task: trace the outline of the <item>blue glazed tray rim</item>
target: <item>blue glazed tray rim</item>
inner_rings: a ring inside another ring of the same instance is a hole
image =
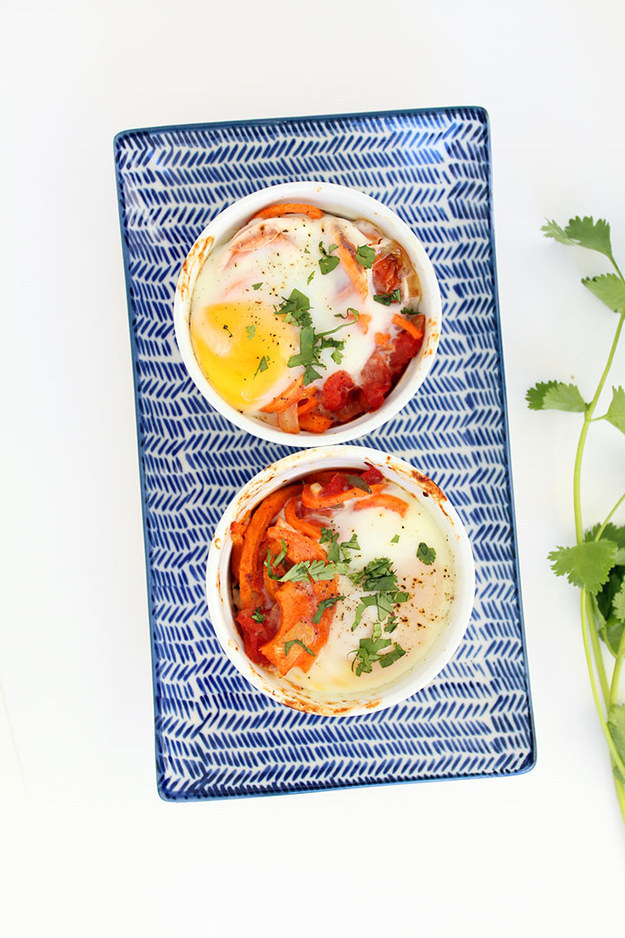
[[[156,654],[154,638],[154,620],[150,600],[152,593],[152,574],[149,556],[145,473],[141,440],[136,339],[132,326],[133,308],[129,254],[125,236],[125,204],[119,162],[120,145],[124,139],[144,135],[224,128],[289,125],[305,122],[378,119],[427,114],[470,115],[480,116],[487,130],[489,243],[492,255],[493,303],[497,329],[497,349],[500,368],[500,386],[505,434],[506,477],[512,525],[511,532],[514,556],[514,567],[519,607],[519,634],[525,665],[525,684],[528,706],[528,730],[530,745],[527,762],[517,770],[445,775],[430,777],[322,785],[308,785],[303,789],[286,787],[280,790],[224,794],[200,794],[168,793],[160,778],[158,760],[161,749],[161,740],[155,723],[154,732],[158,795],[166,802],[216,801],[253,797],[262,797],[368,787],[386,784],[414,784],[427,782],[506,777],[526,774],[535,767],[537,760],[537,747],[522,596],[516,522],[516,510],[512,479],[508,411],[501,327],[494,229],[492,152],[489,113],[483,106],[462,105],[425,108],[405,108],[376,111],[244,119],[155,126],[123,130],[114,135],[113,142],[117,193],[132,361],[138,459],[141,491],[143,533],[148,605],[154,707],[156,712]],[[358,716],[346,719],[367,719]]]

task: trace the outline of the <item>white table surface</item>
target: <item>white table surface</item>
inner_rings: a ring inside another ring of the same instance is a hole
[[[518,5],[454,0],[344,4],[230,3],[112,0],[102,5],[35,0],[7,7],[3,32],[2,250],[5,338],[2,349],[3,417],[0,675],[5,711],[0,718],[0,929],[4,935],[271,935],[412,935],[540,936],[618,933],[622,925],[625,876],[625,837],[586,677],[575,592],[550,573],[545,555],[554,545],[572,542],[571,477],[578,416],[527,411],[523,392],[539,378],[575,379],[591,395],[617,320],[581,287],[578,277],[606,269],[600,257],[544,241],[538,230],[546,215],[564,222],[577,212],[611,219],[616,256],[625,259],[625,121],[623,117],[623,6],[607,0],[530,0]],[[161,803],[155,789],[151,674],[131,365],[112,153],[113,134],[129,127],[229,119],[463,104],[485,105],[491,116],[498,270],[526,628],[538,745],[538,766],[526,776],[181,805]],[[622,489],[625,442],[615,429],[596,426],[584,481],[588,523],[603,517]],[[625,347],[615,364],[614,383],[625,381]]]

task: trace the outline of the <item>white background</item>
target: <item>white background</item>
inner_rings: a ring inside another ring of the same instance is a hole
[[[618,933],[624,899],[625,837],[586,677],[575,591],[550,573],[545,556],[554,545],[572,542],[571,475],[579,416],[527,411],[524,390],[540,378],[575,379],[590,398],[617,322],[579,283],[580,276],[606,269],[601,257],[547,242],[538,231],[546,215],[564,222],[577,212],[611,219],[616,256],[625,261],[625,122],[623,118],[623,7],[607,0],[529,0],[522,4],[453,1],[301,4],[288,0],[273,4],[110,0],[105,4],[33,1],[8,7],[2,32],[3,111],[1,256],[3,268],[2,410],[3,414],[0,676],[6,712],[0,723],[0,929],[5,936],[245,934],[552,936]],[[538,767],[525,776],[186,805],[160,803],[155,790],[152,697],[132,378],[112,153],[112,135],[125,128],[184,122],[462,104],[487,107],[492,127],[496,240],[526,627],[538,742]],[[625,442],[615,429],[600,424],[591,431],[593,456],[584,477],[587,522],[599,521],[623,489]],[[625,348],[615,364],[614,383],[625,380]]]

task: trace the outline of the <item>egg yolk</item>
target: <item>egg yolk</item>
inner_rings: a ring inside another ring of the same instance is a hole
[[[191,316],[190,331],[195,356],[203,372],[220,396],[239,411],[257,409],[258,405],[285,373],[289,358],[298,351],[298,329],[276,317],[272,309],[262,302],[251,301],[214,304],[194,309]]]

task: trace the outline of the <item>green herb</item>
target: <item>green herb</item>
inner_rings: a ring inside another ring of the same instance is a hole
[[[255,335],[256,330],[256,326],[254,325],[250,325],[252,326],[246,326],[246,329],[247,335],[249,339],[253,339]]]
[[[581,492],[582,465],[588,434],[592,423],[604,420],[625,435],[625,391],[622,386],[613,386],[611,402],[604,414],[594,416],[614,358],[625,321],[625,280],[613,256],[609,225],[605,220],[575,217],[564,229],[551,220],[542,229],[546,236],[566,245],[575,245],[599,252],[611,262],[614,271],[582,279],[582,284],[606,306],[619,316],[605,365],[592,398],[587,403],[576,385],[554,380],[539,383],[527,391],[528,406],[534,410],[552,409],[583,414],[583,419],[576,454],[573,477],[573,510],[576,541],[575,546],[559,547],[548,555],[553,571],[581,590],[581,621],[585,652],[595,706],[610,755],[619,805],[625,822],[625,705],[617,702],[625,658],[625,526],[615,526],[610,520],[625,500],[625,492],[608,513],[605,521],[584,533]],[[601,643],[605,644],[612,659],[612,675],[609,675]]]
[[[262,623],[265,619],[265,615],[261,611],[260,607],[257,607],[251,617],[254,620],[259,623]]]
[[[325,365],[321,360],[320,356],[322,351],[327,348],[333,348],[331,356],[338,364],[342,359],[342,354],[345,344],[344,340],[331,339],[330,336],[351,323],[346,323],[331,330],[317,333],[312,325],[304,325],[300,332],[300,352],[290,357],[287,363],[288,367],[303,366],[305,370],[303,378],[304,387],[322,376],[318,369],[325,369]]]
[[[402,315],[408,315],[410,316],[419,314],[419,310],[414,310],[407,307],[402,307],[400,311]]]
[[[315,275],[315,271],[312,271],[309,275],[307,279],[307,284],[310,284]]]
[[[378,619],[383,622],[393,615],[395,605],[405,602],[409,599],[409,594],[398,589],[397,578],[389,558],[377,558],[369,562],[361,571],[350,575],[350,579],[357,585],[361,586],[363,591],[373,595],[362,597],[356,610],[355,619],[352,625],[352,632],[358,627],[365,609],[372,606],[376,606]]]
[[[436,558],[436,553],[435,549],[430,547],[424,542],[420,542],[417,551],[417,558],[422,561],[426,565],[431,565]]]
[[[380,637],[379,632],[375,627],[371,637],[361,639],[358,647],[350,653],[355,655],[352,664],[352,668],[358,677],[363,673],[371,673],[373,664],[379,662],[382,667],[387,668],[407,653],[398,643],[393,643],[390,639]],[[380,653],[392,645],[392,649],[384,654]]]
[[[320,270],[322,275],[326,275],[335,269],[339,265],[340,261],[339,257],[335,256],[330,256],[337,247],[337,244],[331,244],[326,251],[322,243],[320,240],[319,245],[319,249],[322,256],[319,261]]]
[[[280,579],[280,574],[275,573],[275,567],[279,566],[286,556],[287,552],[287,547],[285,542],[282,538],[281,543],[281,551],[274,557],[272,557],[270,549],[267,549],[267,555],[264,563],[270,578],[276,580]]]
[[[300,639],[295,639],[285,642],[285,656],[288,656],[290,650],[293,645],[298,645],[306,652],[311,656],[315,657],[315,653]]]
[[[346,573],[347,569],[347,564],[332,562],[325,562],[324,560],[301,561],[292,567],[280,578],[280,582],[302,582],[309,581],[330,580],[340,573]]]
[[[375,250],[367,245],[361,245],[356,249],[355,257],[359,264],[363,267],[368,269],[371,268],[375,259]]]
[[[396,288],[395,290],[389,293],[384,294],[380,294],[374,295],[373,299],[377,302],[381,304],[386,306],[390,306],[394,302],[401,302],[401,292],[400,288]]]
[[[269,366],[269,361],[266,356],[262,356],[262,357],[256,370],[253,377],[255,378],[259,373],[267,370]]]
[[[346,312],[344,313],[335,314],[335,318],[346,319],[350,319],[350,321],[352,316],[355,323],[358,321],[360,315],[357,309],[351,308],[347,308]]]
[[[391,543],[398,543],[400,538],[399,534],[395,534],[391,540]]]
[[[394,615],[388,619],[387,623],[384,628],[385,632],[390,634],[394,632],[398,626],[398,622],[397,617]]]
[[[260,289],[260,288],[263,284],[263,282],[259,282],[252,285],[253,289],[256,290]]]
[[[343,595],[336,595],[320,601],[318,608],[311,621],[315,624],[319,624],[323,615],[326,610],[334,605],[341,600],[345,598]]]
[[[328,543],[327,556],[328,561],[334,563],[340,563],[344,562],[349,563],[351,555],[348,551],[360,550],[355,532],[349,541],[338,544],[338,534],[328,528],[322,527],[320,542],[321,544]]]
[[[312,319],[310,315],[310,303],[309,298],[298,290],[294,289],[288,298],[283,297],[279,306],[274,309],[276,315],[284,315],[284,321],[288,323],[294,322],[303,327],[312,325]]]

